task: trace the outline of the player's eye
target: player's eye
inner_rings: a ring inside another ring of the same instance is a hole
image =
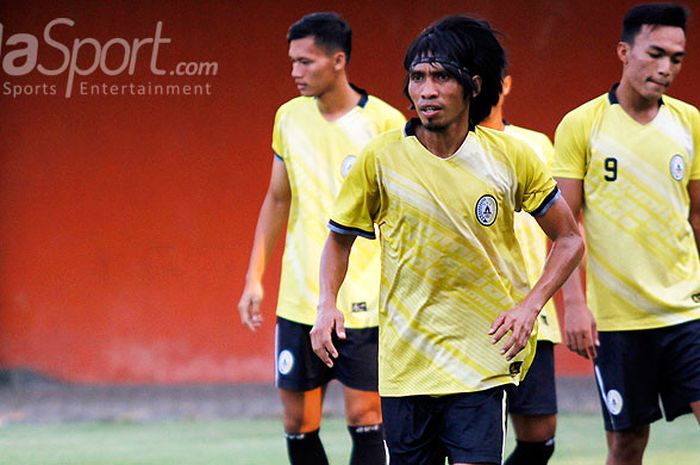
[[[411,81],[416,82],[418,82],[422,80],[423,78],[423,74],[421,73],[411,73],[409,77]]]

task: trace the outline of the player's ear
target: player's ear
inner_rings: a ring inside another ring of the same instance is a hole
[[[620,41],[617,45],[617,50],[616,48],[617,55],[621,62],[625,65],[629,62],[629,56],[631,49],[631,45],[624,41]]]
[[[335,71],[339,71],[343,70],[346,66],[347,62],[347,58],[345,53],[341,51],[337,51],[333,56],[334,69]]]
[[[503,78],[502,85],[502,95],[507,97],[510,92],[512,84],[512,79],[511,75],[507,75]]]
[[[480,94],[482,86],[482,80],[480,76],[475,74],[472,78],[473,88],[472,94],[472,98],[476,97]]]

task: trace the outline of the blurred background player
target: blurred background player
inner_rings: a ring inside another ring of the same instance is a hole
[[[582,105],[565,116],[556,131],[554,172],[564,195],[576,216],[582,211],[588,251],[586,271],[587,299],[578,272],[564,287],[567,340],[570,349],[588,358],[593,356],[607,433],[609,465],[640,464],[649,436],[649,425],[664,415],[668,421],[692,411],[700,423],[700,260],[697,253],[700,242],[700,115],[696,107],[664,95],[680,71],[685,54],[687,9],[673,4],[641,4],[627,11],[616,53],[622,64],[622,78],[609,92]]]
[[[429,26],[412,43],[403,59],[407,75],[405,91],[418,115],[401,131],[396,129],[377,138],[366,147],[342,187],[329,226],[331,230],[321,260],[321,296],[317,320],[311,333],[314,351],[331,367],[338,353],[332,335],[343,332],[343,313],[336,308],[336,297],[344,278],[350,252],[357,236],[375,238],[375,224],[381,230],[382,272],[380,319],[380,389],[387,444],[392,465],[443,465],[447,456],[450,464],[501,464],[505,430],[506,386],[517,384],[533,358],[535,339],[532,333],[538,313],[577,264],[584,248],[577,226],[546,167],[527,145],[498,131],[477,127],[498,101],[506,60],[504,51],[487,22],[454,15]],[[531,213],[554,242],[540,281],[530,290],[525,270],[511,264],[524,262],[513,229],[513,215],[522,208]]]
[[[292,464],[316,465],[328,463],[319,435],[323,396],[328,382],[335,377],[343,384],[347,422],[353,443],[351,465],[372,465],[385,463],[380,403],[377,391],[377,304],[379,280],[379,252],[377,244],[362,240],[354,252],[347,280],[338,300],[348,329],[338,342],[340,356],[333,368],[326,367],[312,352],[308,334],[315,319],[318,300],[318,265],[327,230],[325,225],[338,190],[360,150],[374,135],[403,125],[405,119],[401,113],[382,101],[349,83],[346,72],[351,53],[351,29],[347,22],[335,13],[313,13],[305,16],[290,27],[287,37],[292,68],[291,75],[301,95],[279,107],[275,118],[272,147],[275,154],[269,188],[260,211],[244,290],[239,303],[242,324],[254,331],[263,323],[259,305],[263,297],[262,276],[281,232],[287,227],[277,310],[276,345],[276,382],[283,405],[288,454]]]
[[[537,348],[534,360],[526,378],[508,395],[508,410],[517,441],[516,448],[506,460],[503,465],[546,465],[554,452],[555,440],[557,406],[554,365],[554,344],[561,343],[561,335],[553,298],[545,305],[538,318]],[[528,278],[531,285],[535,284],[541,275],[547,256],[548,238],[531,215],[525,212],[518,212],[514,217],[515,232],[523,253]],[[550,167],[553,159],[553,146],[548,137],[544,134],[510,124],[504,119],[503,112],[504,101],[511,89],[512,77],[508,75],[503,78],[503,88],[498,102],[481,126],[503,131],[529,145],[547,167]]]

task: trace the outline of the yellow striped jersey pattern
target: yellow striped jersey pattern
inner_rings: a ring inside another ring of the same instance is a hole
[[[277,315],[295,322],[311,325],[315,322],[319,293],[319,268],[321,252],[328,233],[326,226],[334,200],[347,173],[363,147],[375,136],[387,130],[402,127],[406,119],[400,112],[378,98],[364,94],[359,104],[349,112],[333,122],[326,120],[320,112],[315,99],[311,97],[297,97],[281,106],[278,110],[275,118],[272,147],[277,157],[285,163],[292,194],[281,273],[277,310]],[[377,304],[379,284],[379,244],[362,239],[357,241],[352,253],[347,278],[339,293],[338,306],[344,313],[347,328],[361,328],[377,326]]]
[[[329,227],[336,232],[373,237],[375,224],[379,229],[382,246],[382,265],[379,316],[379,391],[384,396],[437,395],[483,390],[499,385],[519,382],[532,360],[536,340],[534,331],[526,348],[509,363],[499,352],[506,338],[498,345],[491,344],[488,330],[498,315],[510,308],[527,294],[529,287],[519,244],[513,232],[514,213],[521,208],[540,215],[557,199],[557,188],[545,166],[527,145],[501,132],[478,127],[470,133],[457,152],[444,160],[433,155],[415,137],[411,120],[404,131],[395,130],[382,135],[369,144],[350,172],[339,195]]]
[[[558,177],[584,180],[583,217],[587,243],[587,302],[596,317],[599,330],[632,330],[665,327],[700,318],[700,262],[693,232],[688,220],[689,206],[688,181],[700,179],[700,115],[697,108],[665,95],[656,118],[644,126],[631,118],[616,101],[614,88],[610,92],[586,103],[566,115],[556,131],[554,173]]]

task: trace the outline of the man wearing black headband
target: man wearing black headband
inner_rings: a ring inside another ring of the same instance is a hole
[[[378,136],[365,148],[343,184],[329,223],[330,232],[321,260],[321,292],[316,323],[311,332],[313,350],[330,367],[337,353],[332,333],[343,334],[343,315],[336,307],[336,296],[344,278],[355,237],[375,238],[375,226],[379,228],[382,246],[382,273],[379,315],[379,387],[390,464],[442,465],[447,457],[451,464],[501,464],[503,450],[506,388],[519,383],[532,361],[535,337],[531,335],[539,311],[575,267],[584,249],[575,221],[543,163],[527,145],[501,132],[477,127],[498,100],[506,55],[488,23],[463,16],[450,16],[425,29],[412,43],[403,62],[408,75],[404,90],[418,115],[403,128]],[[521,251],[513,230],[514,212],[523,209],[532,214],[554,243],[540,280],[530,292]]]

